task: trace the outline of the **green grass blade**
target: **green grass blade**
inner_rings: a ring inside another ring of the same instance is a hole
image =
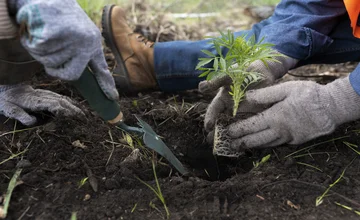
[[[4,205],[2,208],[0,205],[0,218],[5,219],[7,215],[9,206],[10,206],[10,202],[12,194],[12,193],[14,189],[17,185],[17,181],[22,171],[22,169],[18,169],[14,174],[9,183],[6,194],[4,200]]]

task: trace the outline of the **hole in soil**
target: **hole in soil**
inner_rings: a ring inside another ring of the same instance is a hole
[[[207,146],[199,146],[196,150],[192,150],[190,153],[186,154],[185,159],[186,163],[194,170],[194,175],[200,178],[205,179],[211,181],[224,181],[229,178],[237,174],[242,173],[246,173],[250,171],[253,167],[253,160],[251,159],[252,153],[247,153],[243,156],[238,158],[218,157],[213,155],[211,147]]]

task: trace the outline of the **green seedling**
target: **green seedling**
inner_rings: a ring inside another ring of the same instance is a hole
[[[133,207],[131,211],[132,214],[136,209],[138,204],[136,203]]]
[[[347,142],[343,142],[343,143],[356,153],[359,155],[360,155],[360,151],[356,150],[357,148],[358,150],[358,146],[354,144]]]
[[[77,212],[72,212],[71,216],[71,220],[77,220]]]
[[[8,158],[0,162],[0,166],[1,165],[7,162],[8,161],[9,161],[23,154],[28,150],[26,148],[25,150],[16,154],[13,154]]]
[[[81,179],[78,184],[78,187],[79,189],[84,186],[87,181],[88,181],[89,177],[84,177],[86,178]]]
[[[316,206],[318,206],[322,204],[323,202],[324,197],[326,197],[328,193],[331,189],[333,187],[342,180],[347,169],[353,162],[356,158],[354,158],[344,169],[339,177],[331,184],[329,186],[322,195],[316,198]]]
[[[323,172],[321,169],[313,165],[301,162],[296,162],[297,164],[312,168],[313,169],[314,169],[320,172]]]
[[[298,158],[300,158],[309,156],[309,157],[313,158],[314,155],[321,155],[326,154],[328,157],[329,158],[325,161],[328,161],[329,160],[331,156],[330,154],[336,154],[339,152],[307,152],[309,153],[301,154],[291,157],[295,159]]]
[[[166,202],[161,190],[161,188],[157,177],[155,165],[154,159],[152,162],[152,166],[155,180],[156,184],[156,187],[154,187],[145,182],[139,178],[137,178],[140,182],[147,186],[150,190],[154,192],[154,193],[157,197],[162,203],[164,207],[166,214],[166,218],[169,219],[170,215],[170,213],[166,204]],[[150,207],[152,203],[155,208],[156,206],[151,201],[150,203]]]
[[[136,136],[134,136],[126,132],[123,132],[123,139],[126,143],[127,145],[125,146],[132,150],[133,153],[135,149],[137,149],[141,150],[141,157],[147,159],[147,160],[151,160],[152,158],[152,151],[150,150],[142,144],[142,142],[140,138]]]
[[[0,133],[0,137],[1,137],[11,134],[13,135],[19,133],[32,130],[43,127],[44,126],[39,126],[35,127],[29,128],[18,130],[14,130],[9,132],[5,132],[1,134]]]
[[[233,116],[236,115],[239,104],[244,98],[246,89],[252,84],[260,81],[263,78],[261,74],[250,69],[250,65],[255,61],[261,60],[266,66],[268,61],[272,61],[279,62],[274,58],[281,55],[274,54],[271,48],[273,45],[268,43],[264,43],[264,39],[261,39],[257,44],[255,36],[248,38],[246,35],[234,38],[234,34],[230,30],[226,34],[220,31],[221,37],[217,38],[213,38],[210,42],[215,50],[215,53],[208,50],[203,50],[201,51],[209,57],[199,58],[199,62],[195,69],[203,71],[200,77],[206,77],[206,80],[210,80],[227,76],[231,78],[232,82],[229,93],[232,97],[234,102],[233,111]],[[225,48],[229,51],[225,54],[223,54],[222,48]],[[210,63],[213,65],[209,67]]]
[[[137,100],[133,100],[132,103],[133,107],[137,108],[138,106],[138,101]]]
[[[350,211],[352,211],[356,214],[360,216],[360,211],[358,211],[353,208],[342,204],[337,202],[335,202],[335,204],[341,207]]]
[[[253,162],[254,169],[255,169],[267,162],[271,157],[271,155],[269,154],[265,156],[259,161]]]
[[[4,204],[2,205],[0,205],[0,219],[5,219],[7,216],[8,210],[10,205],[10,201],[11,199],[12,193],[14,189],[17,185],[17,182],[20,175],[22,171],[22,169],[18,169],[14,174],[9,183],[4,199]]]
[[[132,150],[136,149],[135,148],[134,142],[132,136],[127,133],[123,133],[123,139],[127,144],[128,147]]]

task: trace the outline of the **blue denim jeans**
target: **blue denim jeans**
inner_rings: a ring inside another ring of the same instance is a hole
[[[253,26],[252,29],[241,31],[234,33],[235,36],[245,35],[249,37],[254,35],[257,42],[263,38],[265,42],[274,44],[274,49],[286,55],[300,60],[297,66],[319,63],[338,63],[350,61],[360,61],[360,39],[353,37],[349,18],[342,0],[283,0],[277,6],[273,15],[269,18]],[[155,44],[154,53],[155,71],[160,89],[164,91],[177,91],[197,88],[199,82],[205,79],[199,77],[201,71],[195,70],[199,58],[207,56],[201,50],[209,50],[216,53],[209,40],[201,40],[199,41],[178,41],[159,43]],[[350,80],[356,91],[360,94],[360,66],[350,76]],[[222,53],[226,53],[225,48]]]

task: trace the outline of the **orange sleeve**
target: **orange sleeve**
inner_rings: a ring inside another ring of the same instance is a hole
[[[351,26],[353,30],[353,34],[356,38],[360,38],[360,27],[358,26],[357,25],[358,20],[360,11],[360,1],[358,0],[344,0],[344,2],[345,6],[350,18],[351,24]]]

